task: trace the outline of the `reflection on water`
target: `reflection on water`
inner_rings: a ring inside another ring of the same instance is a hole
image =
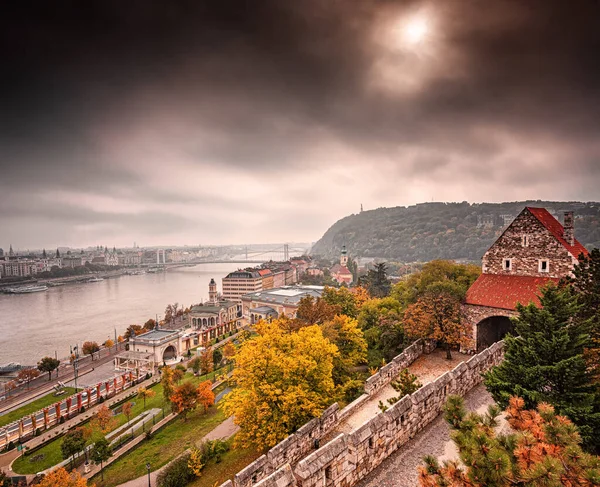
[[[203,264],[192,267],[177,268],[164,273],[124,276],[93,283],[83,283],[50,288],[45,292],[11,295],[0,294],[0,365],[12,361],[33,365],[42,355],[54,355],[55,350],[60,358],[66,356],[70,346],[88,340],[102,342],[109,338],[114,339],[115,330],[121,335],[129,324],[141,324],[156,315],[162,316],[167,304],[177,302],[185,307],[208,299],[208,284],[212,276],[221,287],[221,278],[244,264],[229,263],[224,264]]]

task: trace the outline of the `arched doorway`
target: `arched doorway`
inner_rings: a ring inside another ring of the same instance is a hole
[[[480,321],[477,326],[477,352],[479,352],[490,346],[494,343],[503,339],[506,334],[513,331],[514,327],[510,319],[505,316],[492,316]]]
[[[164,350],[163,355],[163,361],[168,361],[176,358],[177,356],[177,352],[176,348],[172,345],[170,345]]]

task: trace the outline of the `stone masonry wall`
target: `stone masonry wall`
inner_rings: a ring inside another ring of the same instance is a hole
[[[359,409],[370,396],[375,394],[397,377],[401,370],[411,364],[424,353],[429,353],[435,349],[435,342],[429,341],[417,340],[365,382],[364,394],[340,411],[337,402],[323,412],[321,416],[310,421],[303,426],[299,430],[282,441],[237,474],[234,479],[234,487],[249,487],[255,485],[286,464],[294,465],[311,452],[315,451],[317,444],[343,420]]]
[[[255,485],[259,487],[348,487],[355,485],[374,469],[385,459],[436,418],[441,412],[448,396],[454,394],[463,396],[482,381],[482,373],[501,362],[503,358],[503,342],[498,342],[469,360],[460,364],[434,381],[422,387],[412,395],[407,395],[383,413],[379,413],[349,434],[342,433],[322,447],[314,451],[297,463],[294,469],[290,467],[295,461],[290,461],[251,483],[238,483],[238,475],[234,482],[227,481],[220,487],[238,487],[242,485]],[[255,472],[264,471],[270,452],[256,462],[259,466],[244,469],[239,475],[249,469]],[[272,460],[295,459],[302,449],[291,448],[287,456],[272,456]],[[296,443],[288,438],[279,445],[278,455]],[[316,419],[305,425],[312,432],[316,431]],[[329,414],[328,421],[336,415]]]
[[[566,249],[539,221],[527,208],[512,223],[484,255],[482,261],[482,269],[484,273],[529,276],[549,277],[560,278],[570,273],[576,260]],[[539,259],[549,259],[549,272],[539,272]],[[512,259],[511,270],[504,270],[504,259]],[[523,236],[527,236],[527,245],[523,246]]]

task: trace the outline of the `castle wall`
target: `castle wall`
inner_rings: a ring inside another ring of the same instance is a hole
[[[422,354],[431,350],[434,345],[419,340],[368,380],[365,386],[365,394],[342,410],[335,404],[326,410],[320,418],[315,418],[236,475],[233,483],[225,483],[221,487],[247,487],[251,486],[270,487],[349,487],[355,485],[389,456],[439,415],[449,395],[454,394],[463,396],[482,380],[481,374],[501,362],[503,355],[503,342],[498,342],[466,362],[461,363],[435,381],[427,384],[411,395],[407,395],[384,412],[378,414],[350,433],[342,433],[327,443],[315,449],[315,439],[320,440],[337,427],[341,421],[358,410],[366,400],[395,378],[398,373]]]

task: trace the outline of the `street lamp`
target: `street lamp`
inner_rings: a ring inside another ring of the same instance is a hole
[[[147,472],[148,478],[148,487],[151,487],[150,470],[150,463],[146,463]]]

